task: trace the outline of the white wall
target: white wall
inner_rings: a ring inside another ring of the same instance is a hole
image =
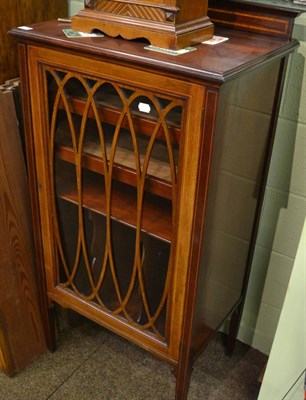
[[[68,0],[68,6],[69,16],[71,16],[75,14],[80,10],[84,8],[84,1],[82,0]]]
[[[306,212],[306,75],[305,71],[306,45],[306,14],[302,14],[296,21],[293,36],[300,40],[300,47],[292,59],[288,72],[277,130],[274,152],[273,153],[262,217],[244,313],[239,334],[241,340],[268,354],[271,348],[292,269]]]
[[[300,400],[304,398],[304,383],[306,360],[306,326],[305,322],[306,310],[306,219],[296,258],[294,264],[288,288],[272,348],[270,354],[268,364],[264,376],[259,395],[258,400],[269,400],[273,399]]]

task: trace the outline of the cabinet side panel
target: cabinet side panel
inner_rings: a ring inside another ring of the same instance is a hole
[[[221,324],[241,300],[244,278],[248,262],[249,252],[254,238],[252,234],[259,202],[263,178],[263,169],[270,136],[272,132],[271,118],[273,114],[280,66],[280,61],[278,60],[236,80],[232,81],[221,90],[211,164],[207,203],[205,214],[202,248],[195,314],[193,341],[193,349],[195,353],[204,345],[208,338]]]

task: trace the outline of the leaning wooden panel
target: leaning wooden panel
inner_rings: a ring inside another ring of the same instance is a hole
[[[0,221],[1,227],[0,236],[0,335],[1,365],[5,372],[10,375],[17,372],[23,368],[35,357],[45,351],[45,343],[38,304],[36,282],[34,267],[33,245],[26,173],[18,130],[12,92],[6,91],[0,94]]]
[[[0,349],[0,370],[4,370],[6,366],[5,363],[3,355],[1,348]]]

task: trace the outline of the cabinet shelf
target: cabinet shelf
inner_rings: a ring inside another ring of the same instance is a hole
[[[151,153],[146,177],[145,190],[152,193],[168,199],[172,199],[172,181],[171,172],[167,147],[163,141],[156,140]],[[137,174],[135,168],[136,158],[132,142],[131,137],[127,130],[122,129],[119,136],[114,157],[114,161],[112,173],[112,178],[133,186],[137,187],[139,183],[137,179]],[[86,126],[86,133],[82,145],[82,149],[78,149],[82,154],[82,166],[100,174],[104,174],[105,170],[98,130],[93,120],[88,120]],[[71,163],[76,163],[76,156],[72,146],[71,129],[65,116],[59,114],[59,119],[55,135],[56,149],[56,153],[58,157]],[[111,156],[111,150],[114,132],[114,128],[108,124],[103,124],[103,131],[108,163]],[[147,136],[139,135],[137,139],[139,155],[139,160],[142,166],[147,151],[148,141]],[[81,125],[81,121],[80,117],[74,114],[73,122],[77,136],[75,140],[79,141],[79,134]],[[179,155],[178,145],[174,145],[172,150],[175,164],[177,167]]]
[[[171,201],[149,194],[145,194],[143,205],[141,220],[141,230],[166,242],[171,242],[172,238],[172,208]],[[137,190],[133,187],[117,182],[113,182],[111,194],[111,208],[110,212],[111,218],[131,227],[137,228]],[[105,216],[107,212],[106,207],[106,194],[104,188],[104,178],[86,170],[83,177],[82,196],[82,206]],[[57,194],[60,198],[75,204],[79,204],[78,194],[74,179],[68,179],[67,174],[63,173],[61,178],[56,181],[57,190]]]
[[[108,98],[108,102],[100,101],[97,102],[97,109],[102,121],[112,125],[117,125],[119,119],[121,115],[120,104],[114,97],[110,96]],[[156,125],[157,117],[156,115],[146,115],[133,109],[132,113],[133,117],[133,123],[136,131],[149,136],[151,135]],[[173,113],[171,120],[167,120],[168,128],[173,141],[176,144],[180,142],[181,132],[180,124],[181,118],[180,113]],[[83,115],[87,101],[83,98],[79,98],[68,95],[66,97],[72,113],[79,115]],[[157,134],[157,138],[163,140],[164,138],[164,132],[162,126]],[[122,128],[130,129],[130,127],[126,117],[122,123]],[[95,118],[92,108],[89,108],[88,117],[94,120]],[[59,103],[59,108],[64,110],[64,104],[62,98]]]
[[[165,198],[171,201],[172,197],[172,186],[169,182],[159,179],[155,177],[147,176],[145,186],[145,190],[151,193]],[[113,171],[112,175],[113,179],[117,180],[123,183],[136,187],[138,183],[136,171],[130,168],[118,164],[113,165]],[[102,159],[94,155],[84,153],[82,156],[82,166],[92,171],[100,174],[104,174],[104,163]],[[62,146],[56,145],[56,153],[57,157],[64,161],[74,164],[75,162],[75,155],[71,147],[66,146]]]

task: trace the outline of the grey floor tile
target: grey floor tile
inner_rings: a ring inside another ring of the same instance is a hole
[[[101,328],[90,324],[86,324],[65,333],[65,338],[54,353],[48,352],[34,360],[32,364],[15,376],[10,378],[0,372],[0,400],[45,400],[64,382],[80,367],[95,349],[101,345],[104,339],[100,332]]]
[[[62,339],[56,352],[43,355],[17,376],[11,379],[0,373],[0,400],[173,400],[175,391],[175,379],[170,365],[156,359],[144,350],[93,323],[88,322],[81,326],[77,326],[63,332]],[[259,388],[257,378],[267,358],[260,353],[238,342],[234,355],[230,358],[225,355],[221,336],[218,335],[198,359],[195,364],[190,387],[188,400],[256,400]]]
[[[106,331],[107,338],[104,343],[99,347],[79,370],[65,382],[59,390],[54,393],[50,400],[63,400],[68,398],[72,400],[110,400],[140,400],[144,399],[149,400],[165,400],[172,399],[174,395],[174,391],[175,379],[171,372],[171,367],[167,364],[153,358],[149,353],[122,339]],[[83,397],[78,397],[83,390]]]

